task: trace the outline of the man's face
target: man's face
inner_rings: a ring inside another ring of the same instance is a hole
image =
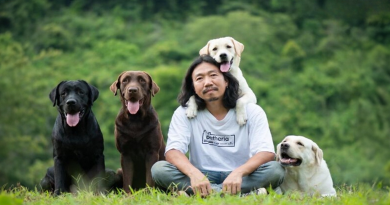
[[[212,64],[204,62],[197,66],[194,70],[192,74],[192,78],[194,86],[195,92],[198,96],[207,102],[219,101],[222,102],[223,96],[225,92],[228,82],[225,81],[224,77],[220,71],[219,68]]]

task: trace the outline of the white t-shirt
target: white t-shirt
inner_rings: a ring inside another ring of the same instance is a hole
[[[247,160],[260,151],[265,151],[275,153],[272,139],[266,115],[263,109],[256,104],[247,104],[246,109],[248,117],[247,123],[243,126],[239,126],[236,120],[236,116],[235,109],[230,109],[225,118],[221,120],[217,120],[207,109],[199,110],[197,116],[192,119],[188,119],[185,112],[187,108],[181,106],[176,109],[174,113],[169,127],[167,144],[165,153],[173,148],[186,154],[189,149],[189,159],[192,164],[199,169],[203,170],[220,171],[231,171],[244,164]]]

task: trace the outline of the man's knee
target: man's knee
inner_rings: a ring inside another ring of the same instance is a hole
[[[166,176],[165,175],[169,174],[169,170],[168,169],[169,163],[166,161],[158,161],[152,166],[151,170],[152,178],[155,179],[162,179]]]
[[[271,176],[272,176],[272,187],[276,187],[280,185],[283,181],[285,173],[285,171],[283,167],[281,166],[279,162],[275,161],[272,161],[267,163],[269,172],[273,174],[268,175]]]
[[[270,164],[270,169],[274,171],[273,172],[275,173],[275,175],[281,176],[279,177],[284,177],[285,171],[281,164],[279,162],[275,161],[271,161]]]
[[[151,174],[153,179],[158,187],[168,188],[167,187],[167,183],[170,183],[170,181],[172,177],[172,166],[169,162],[165,161],[158,161],[152,166],[151,170]]]

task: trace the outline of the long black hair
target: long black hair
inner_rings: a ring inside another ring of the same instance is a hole
[[[192,74],[195,68],[202,63],[205,62],[209,63],[215,66],[219,69],[220,65],[215,59],[208,55],[201,55],[195,59],[191,65],[188,69],[184,79],[183,80],[181,89],[181,93],[179,94],[177,99],[181,106],[186,107],[188,101],[191,96],[195,96],[195,100],[199,110],[205,109],[206,105],[205,101],[198,96],[195,92],[192,78]],[[223,98],[223,106],[228,109],[235,108],[237,99],[239,98],[239,83],[235,77],[229,72],[222,72],[224,79],[229,83],[225,91]]]

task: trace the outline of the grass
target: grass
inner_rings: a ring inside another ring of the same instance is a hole
[[[329,197],[323,198],[315,196],[307,196],[297,193],[293,193],[284,195],[280,195],[273,192],[267,195],[251,195],[244,197],[226,195],[222,197],[217,193],[205,198],[198,196],[187,197],[183,196],[174,196],[155,189],[136,191],[129,195],[122,192],[118,193],[110,193],[106,195],[96,195],[91,192],[85,191],[80,191],[75,194],[66,193],[58,197],[53,197],[48,193],[41,193],[36,190],[30,190],[21,186],[8,190],[4,189],[0,190],[0,205],[6,205],[21,204],[52,205],[91,204],[95,205],[100,204],[120,205],[127,204],[165,204],[169,205],[182,204],[217,204],[224,205],[235,204],[233,205],[266,204],[290,205],[297,204],[349,204],[353,205],[366,204],[377,204],[390,205],[390,187],[383,188],[378,185],[370,186],[366,184],[350,186],[345,185],[337,188],[338,197]]]

